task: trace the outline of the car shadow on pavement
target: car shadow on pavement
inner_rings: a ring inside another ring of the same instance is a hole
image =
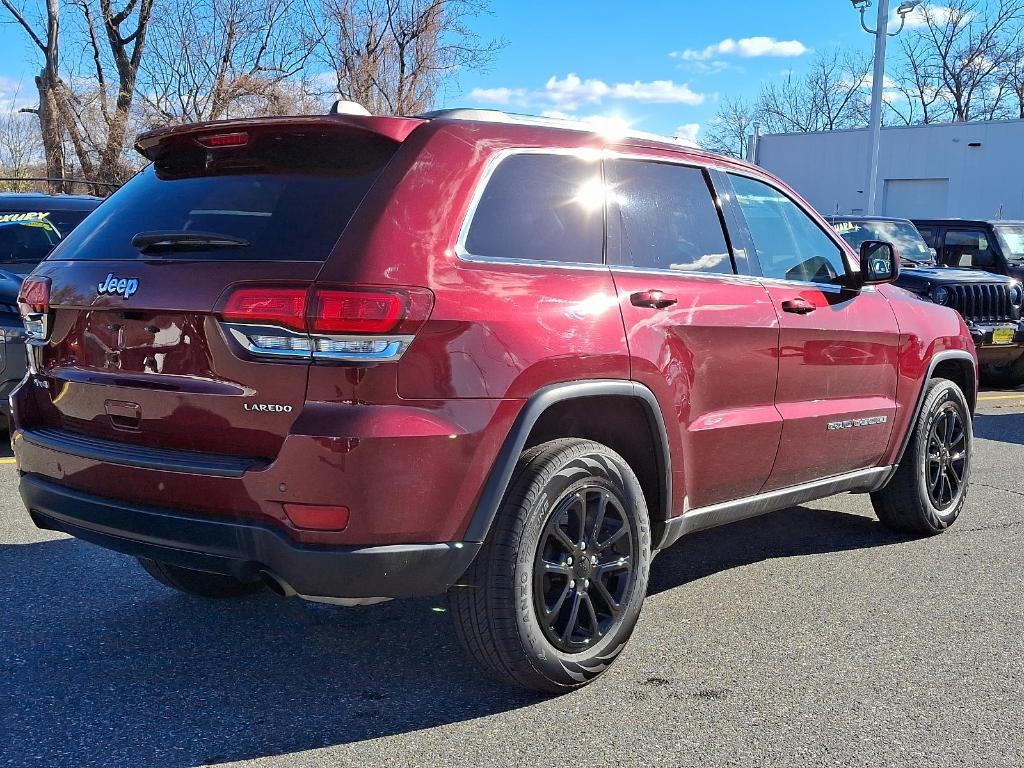
[[[203,600],[173,593],[148,577],[134,561],[70,538],[38,543],[0,546],[0,703],[5,735],[0,742],[0,764],[187,766],[280,755],[419,730],[532,705],[538,697],[487,681],[461,655],[442,599],[398,601],[366,608],[344,609],[263,595],[234,601]],[[663,592],[720,571],[769,558],[885,545],[903,541],[869,518],[802,507],[690,536],[654,560],[650,592]]]
[[[672,547],[657,556],[652,565],[648,594],[653,595],[723,571],[771,559],[880,547],[909,541],[911,537],[891,531],[872,517],[800,506],[686,536]]]
[[[348,609],[283,599],[268,593],[240,600],[214,601],[179,595],[154,582],[133,560],[69,539],[0,547],[0,714],[5,735],[0,741],[0,765],[139,766],[187,766],[285,754],[469,720],[535,703],[538,697],[485,680],[461,655],[442,599],[398,601],[372,607]]]
[[[1024,413],[1013,413],[983,414],[979,413],[974,416],[974,431],[975,437],[999,442],[1004,442],[1024,445]]]

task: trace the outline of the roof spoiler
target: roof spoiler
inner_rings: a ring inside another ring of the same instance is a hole
[[[239,119],[193,123],[145,132],[137,137],[134,147],[141,155],[152,161],[158,156],[160,146],[169,140],[186,137],[197,139],[256,130],[263,131],[278,129],[285,130],[319,129],[326,130],[344,130],[349,132],[371,134],[389,139],[397,144],[403,142],[413,130],[426,121],[418,118],[386,117],[349,114],[331,114],[327,115],[298,116]]]

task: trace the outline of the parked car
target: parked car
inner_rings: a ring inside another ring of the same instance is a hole
[[[1015,386],[1024,385],[1024,325],[1021,321],[1024,290],[1019,280],[1004,274],[996,274],[978,269],[966,269],[938,264],[936,254],[909,220],[883,217],[833,216],[828,219],[844,239],[856,249],[866,240],[884,240],[897,246],[904,267],[896,284],[928,300],[955,309],[964,317],[976,345],[982,370],[1000,381]]]
[[[72,195],[53,195],[30,193],[0,193],[0,414],[4,414],[4,422],[9,411],[8,396],[26,372],[25,332],[16,302],[23,278],[76,226],[99,204],[100,198]]]
[[[945,219],[915,219],[914,223],[930,247],[936,249],[939,263],[945,266],[982,270],[1012,277],[1024,282],[1024,221]]]
[[[889,243],[864,242],[859,259],[830,226],[785,185],[756,167],[663,140],[603,136],[552,121],[458,110],[413,118],[341,116],[270,118],[182,126],[143,135],[136,146],[152,164],[120,189],[40,265],[23,287],[20,304],[33,337],[33,372],[13,395],[21,495],[35,523],[136,557],[158,582],[191,594],[226,597],[261,589],[343,604],[446,592],[463,649],[494,677],[555,693],[584,685],[608,668],[632,634],[646,593],[651,557],[685,534],[842,492],[870,493],[880,521],[895,529],[923,535],[939,533],[957,520],[969,488],[977,359],[962,317],[889,286],[900,268]]]

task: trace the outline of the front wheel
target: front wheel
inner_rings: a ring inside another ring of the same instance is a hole
[[[909,443],[896,473],[885,488],[871,495],[873,506],[880,521],[890,528],[903,532],[926,535],[939,534],[955,522],[964,506],[969,487],[973,441],[973,434],[970,410],[962,391],[952,381],[936,379],[928,383],[923,406]]]
[[[539,692],[559,693],[583,686],[604,672],[618,655],[634,630],[646,592],[651,555],[651,532],[645,500],[637,478],[623,458],[604,445],[579,439],[558,439],[530,449],[521,456],[508,491],[486,541],[462,585],[449,590],[449,601],[460,643],[471,658],[492,676]]]

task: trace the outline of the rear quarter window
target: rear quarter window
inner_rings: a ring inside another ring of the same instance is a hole
[[[505,260],[529,260],[568,263],[601,263],[603,259],[604,231],[604,197],[600,163],[569,155],[530,153],[512,155],[502,160],[490,176],[473,213],[463,248],[472,257]]]
[[[155,257],[141,254],[131,243],[135,235],[154,232],[207,232],[242,239],[248,246],[226,249],[168,251],[160,253],[160,259],[220,260],[325,261],[372,183],[393,154],[395,144],[377,137],[355,137],[339,132],[258,135],[244,148],[206,149],[187,138],[179,140],[116,192],[53,253],[51,259],[84,260],[129,260]]]

